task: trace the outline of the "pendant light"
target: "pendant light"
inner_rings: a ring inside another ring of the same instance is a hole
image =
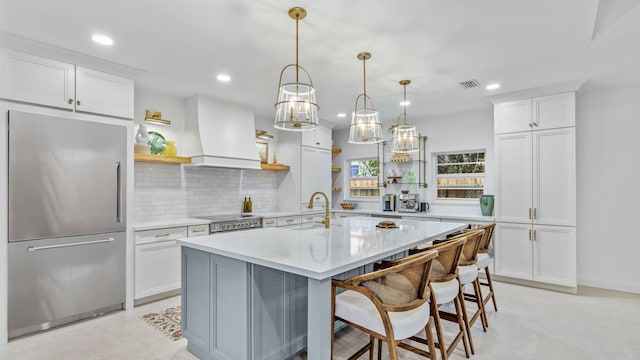
[[[393,132],[393,152],[400,153],[404,153],[417,152],[419,149],[419,138],[416,127],[407,122],[407,116],[406,109],[407,105],[406,92],[406,86],[410,84],[411,80],[402,80],[398,83],[403,86],[404,99],[403,103],[404,107],[403,113],[398,117],[396,125]],[[403,122],[401,123],[401,118]]]
[[[379,119],[379,113],[374,108],[373,100],[366,94],[366,60],[371,59],[371,53],[367,52],[362,52],[357,55],[358,59],[363,61],[364,87],[364,92],[357,97],[350,127],[350,132],[348,142],[356,144],[369,144],[378,143],[383,141],[382,132],[382,125]],[[363,108],[359,110],[358,105],[362,97],[363,103]],[[367,105],[368,100],[371,105],[370,109]]]
[[[318,106],[315,99],[315,90],[310,75],[303,67],[298,64],[298,25],[299,21],[306,17],[306,9],[299,7],[293,7],[288,11],[289,16],[296,21],[296,63],[287,65],[281,71],[278,89],[277,100],[275,105],[276,111],[274,127],[281,130],[298,131],[315,130],[318,125]],[[283,78],[287,69],[295,66],[295,82],[283,83]],[[300,82],[299,77],[301,69],[306,76],[306,82]]]

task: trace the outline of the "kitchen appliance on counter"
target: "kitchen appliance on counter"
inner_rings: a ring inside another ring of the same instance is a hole
[[[397,212],[419,212],[419,194],[409,194],[408,191],[403,191],[398,197],[398,207]]]
[[[244,214],[229,214],[227,215],[201,216],[196,216],[195,218],[210,220],[210,234],[219,232],[243,230],[259,228],[263,227],[262,217],[260,216]]]
[[[14,111],[8,111],[8,149],[9,157],[8,182],[8,336],[12,338],[122,308],[125,301],[125,257],[126,231],[125,214],[127,126],[110,124]]]
[[[383,197],[383,211],[395,211],[396,205],[396,196],[392,194],[385,194]]]

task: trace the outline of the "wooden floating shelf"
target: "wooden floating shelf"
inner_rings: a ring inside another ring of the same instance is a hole
[[[286,165],[276,164],[269,164],[261,163],[261,168],[264,170],[284,171],[286,171],[290,170],[290,166]]]
[[[333,187],[332,190],[334,192],[338,192],[342,191],[342,187]]]
[[[158,155],[147,154],[139,153],[134,153],[134,161],[145,162],[161,163],[174,164],[186,164],[191,163],[191,157],[178,157]]]
[[[341,153],[342,151],[342,149],[338,147],[332,147],[331,152],[334,153]]]
[[[335,172],[341,172],[341,168],[339,167],[332,167],[332,170],[330,171]]]

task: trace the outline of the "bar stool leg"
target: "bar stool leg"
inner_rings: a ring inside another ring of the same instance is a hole
[[[479,310],[483,328],[484,332],[486,332],[487,331],[488,323],[485,310],[484,303],[481,290],[480,283],[478,278],[476,278],[473,283],[473,285],[475,296],[475,300]]]
[[[454,298],[454,302],[456,309],[456,313],[460,331],[464,334],[463,335],[462,338],[466,357],[469,358],[469,344],[466,336],[464,336],[465,332],[463,323],[465,323],[462,314],[466,314],[466,309],[463,313],[463,310],[461,306],[460,295],[459,293],[458,296]],[[463,299],[462,304],[464,304],[464,300]]]
[[[490,273],[488,265],[486,268],[485,266],[485,271],[487,279],[488,284],[490,289],[490,295],[492,299],[495,312],[496,310],[497,312],[497,307],[496,303],[495,294],[491,278]]]
[[[475,355],[474,347],[471,335],[471,331],[464,298],[464,293],[462,284],[459,284],[459,294],[457,298],[459,302],[462,309],[462,316],[464,324],[465,329],[464,333],[465,333],[469,343],[471,353]]]

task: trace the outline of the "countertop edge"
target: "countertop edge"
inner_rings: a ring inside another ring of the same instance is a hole
[[[427,238],[415,241],[377,255],[361,259],[353,263],[337,267],[333,269],[322,272],[311,271],[292,266],[288,266],[277,262],[260,258],[256,258],[249,255],[212,247],[198,243],[197,241],[208,238],[213,235],[203,235],[201,236],[177,239],[177,244],[183,246],[210,253],[228,257],[234,259],[274,269],[283,271],[317,280],[323,280],[345,272],[356,267],[365,265],[370,263],[407,250],[413,248],[418,245],[432,240],[438,237]],[[452,224],[459,225],[439,236],[446,235],[460,230],[467,226],[465,224],[450,223]],[[252,231],[259,231],[262,229],[256,229]],[[394,231],[390,229],[387,231]]]

